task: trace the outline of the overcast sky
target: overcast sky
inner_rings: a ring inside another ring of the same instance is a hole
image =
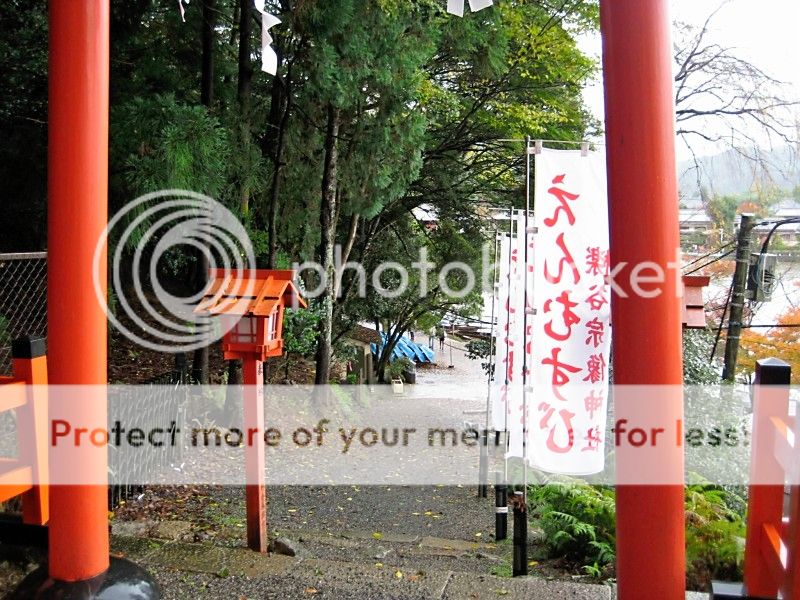
[[[800,0],[732,0],[712,19],[710,40],[736,48],[736,55],[749,61],[774,77],[793,84],[795,96],[800,94]],[[721,0],[672,0],[672,19],[700,26],[714,9],[719,6]],[[603,110],[602,87],[599,82],[585,91],[586,101],[598,118],[602,118]],[[600,36],[583,39],[581,44],[584,50],[599,58],[601,48]],[[679,159],[688,158],[688,151],[679,142],[677,149]],[[714,153],[713,148],[707,148],[704,153]]]

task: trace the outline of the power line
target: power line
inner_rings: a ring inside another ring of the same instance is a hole
[[[719,325],[717,329],[711,355],[709,359],[709,363],[713,362],[718,344],[720,339],[721,333],[731,298],[733,290],[733,281],[730,287],[726,296],[726,300],[723,308],[723,312],[720,319]]]
[[[742,325],[742,328],[791,328],[800,327],[800,323],[790,323],[788,324],[768,324]]]
[[[685,275],[690,275],[705,268],[706,267],[718,262],[728,256],[732,254],[736,251],[735,247],[724,254],[711,261],[708,262],[684,274]]]
[[[702,260],[709,257],[714,255],[728,247],[734,245],[734,240],[728,243],[686,264],[681,268],[685,269]]]

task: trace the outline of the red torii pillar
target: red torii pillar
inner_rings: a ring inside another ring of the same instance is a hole
[[[95,248],[107,224],[109,45],[109,0],[50,0],[49,5],[48,243],[48,364],[51,384],[105,385],[107,381],[107,318],[93,293],[93,259]],[[49,569],[52,579],[63,581],[88,580],[106,571],[109,566],[107,487],[96,486],[54,486],[51,492]],[[106,398],[92,398],[83,409],[82,419],[106,427]],[[91,460],[83,469],[99,472],[106,469],[103,453],[94,452],[86,455]]]
[[[95,296],[93,274],[95,248],[107,224],[108,182],[109,36],[110,0],[49,0],[48,229],[48,365],[50,385],[98,386],[95,392],[83,394],[70,410],[70,417],[83,426],[107,427],[107,399],[104,387],[107,382],[107,324],[105,312]],[[74,485],[55,485],[50,489],[49,566],[33,573],[17,588],[15,598],[159,598],[158,588],[145,572],[126,560],[110,559],[107,511],[107,454],[103,449],[69,455],[80,460],[77,466],[52,451],[50,463],[53,475],[69,470],[80,476]],[[105,285],[105,250],[100,260],[99,280]]]
[[[614,384],[682,385],[681,308],[675,264],[679,243],[677,180],[676,176],[671,34],[667,0],[601,0],[607,153],[612,267],[622,262],[629,264],[614,280],[629,296],[615,295],[612,316],[615,338],[620,341],[614,347]],[[617,487],[617,573],[619,598],[623,600],[647,597],[667,600],[685,597],[684,486],[676,485],[625,485]],[[630,268],[647,260],[659,264],[668,275],[659,295],[650,299],[637,296],[629,284]],[[654,422],[664,423],[683,412],[681,394],[658,395],[643,399]],[[682,473],[683,449],[676,445],[664,454],[663,472]],[[636,473],[624,473],[623,480],[635,477]]]

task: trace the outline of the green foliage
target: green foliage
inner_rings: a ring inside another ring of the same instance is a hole
[[[612,487],[576,483],[529,486],[528,504],[532,522],[543,530],[548,556],[564,558],[581,567],[585,573],[596,577],[607,576],[614,563],[616,547],[615,528],[615,493]],[[687,568],[687,589],[705,590],[712,579],[741,580],[745,527],[744,514],[746,503],[739,489],[713,486],[701,481],[685,488]]]
[[[478,339],[476,340],[471,340],[466,344],[467,358],[474,360],[480,360],[481,367],[488,376],[493,369],[490,355],[491,349],[491,344],[490,340]]]
[[[284,348],[287,353],[299,355],[308,358],[312,357],[315,351],[318,332],[319,312],[312,307],[308,309],[301,309],[297,310],[287,309],[284,314],[283,332]]]
[[[735,218],[738,207],[742,201],[739,197],[727,195],[729,196],[714,196],[707,200],[706,205],[709,215],[717,227],[727,232],[732,233]]]
[[[764,187],[756,186],[752,193],[741,196],[728,195],[724,196],[713,196],[709,198],[704,195],[704,201],[708,212],[717,227],[732,235],[737,214],[748,212],[753,213],[758,217],[766,217],[770,209],[780,198],[780,193],[775,187]]]
[[[745,500],[733,490],[709,485],[689,485],[685,492],[686,515],[687,589],[706,590],[712,579],[732,581],[741,581],[744,552],[744,541],[746,530],[744,515]]]
[[[172,94],[149,97],[136,97],[121,105],[114,107],[111,113],[111,137],[120,141],[111,147],[110,161],[117,166],[110,180],[112,206],[121,206],[143,194],[163,190],[176,189],[197,191],[219,199],[224,186],[227,161],[226,133],[217,120],[203,106],[192,106],[179,103]],[[162,272],[176,279],[183,279],[194,270],[195,252],[188,248],[171,247],[164,255],[159,266]],[[159,214],[153,218],[144,219],[131,232],[126,250],[133,250],[143,242],[144,235],[153,233],[153,222],[164,215]],[[128,214],[127,221],[131,223],[153,206],[151,202],[139,206],[138,212]],[[112,247],[117,243],[111,240]]]
[[[689,385],[716,384],[721,382],[721,372],[719,366],[709,361],[713,344],[713,332],[707,330],[683,330],[683,366],[684,384]]]
[[[176,186],[204,193],[221,200],[244,220],[261,265],[277,255],[282,266],[324,258],[319,226],[328,109],[336,108],[340,118],[333,241],[352,248],[349,258],[366,266],[368,282],[381,262],[397,260],[407,267],[424,247],[437,267],[462,260],[480,277],[480,241],[485,238],[478,206],[520,204],[521,148],[497,140],[532,135],[550,139],[580,139],[597,128],[582,103],[581,87],[598,67],[577,48],[577,34],[598,28],[598,9],[596,0],[573,0],[566,5],[531,2],[498,2],[490,9],[455,18],[445,13],[443,0],[268,1],[268,9],[282,20],[271,32],[279,58],[277,78],[259,72],[257,51],[239,66],[238,0],[216,0],[216,25],[212,39],[214,99],[209,106],[200,106],[200,67],[205,62],[200,38],[202,3],[189,5],[183,24],[175,7],[149,1],[111,3],[110,213],[142,193]],[[0,39],[4,87],[0,94],[0,167],[5,193],[14,203],[0,202],[0,211],[9,211],[8,222],[41,223],[44,215],[47,93],[46,10],[44,3],[12,0],[4,10]],[[333,312],[334,338],[360,320],[387,322],[394,334],[416,323],[436,323],[447,313],[473,315],[480,309],[480,293],[457,299],[442,292],[434,275],[413,279],[408,293],[388,300],[369,288],[366,298],[355,298],[347,280]],[[171,274],[192,273],[192,257],[176,253],[166,257]],[[439,216],[435,229],[416,222],[413,211],[425,203]],[[456,269],[447,276],[447,286],[458,291],[467,281]],[[256,25],[248,41],[257,49],[259,31]],[[392,273],[384,273],[381,284],[396,285]]]
[[[407,357],[402,357],[390,362],[388,366],[388,369],[391,379],[403,379],[405,382],[404,373],[407,371],[413,370],[415,367],[414,363]]]
[[[0,67],[0,151],[0,222],[6,224],[0,240],[0,251],[27,251],[46,248],[45,208],[47,181],[47,103],[48,83],[47,76],[48,50],[47,3],[42,0],[6,0],[0,12],[0,54],[3,58]]]
[[[580,566],[586,573],[599,576],[604,566],[614,562],[615,556],[615,495],[613,489],[603,486],[592,486],[581,483],[553,484],[530,486],[528,492],[528,504],[532,519],[543,531],[548,553],[553,557],[563,557]]]
[[[183,104],[170,94],[147,97],[136,97],[123,104],[114,107],[111,114],[111,135],[121,141],[113,146],[112,162],[124,168],[116,173],[124,175],[124,181],[116,180],[115,191],[139,194],[173,188],[186,189],[218,197],[224,187],[228,160],[226,133],[217,119],[202,106]]]
[[[0,313],[0,345],[5,346],[10,345],[12,341],[10,338],[9,329],[10,324],[8,319]]]

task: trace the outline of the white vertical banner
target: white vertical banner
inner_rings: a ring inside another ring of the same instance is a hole
[[[521,424],[516,428],[512,413],[519,404],[521,393],[520,351],[522,342],[520,329],[522,322],[519,277],[519,256],[516,238],[508,235],[503,235],[500,246],[498,305],[498,320],[496,332],[496,350],[493,400],[492,409],[492,426],[495,430],[502,431],[508,427],[510,431],[517,431],[510,434],[512,439],[516,438],[521,448]]]
[[[531,286],[533,270],[533,237],[526,233],[525,212],[519,212],[516,218],[516,236],[513,242],[515,265],[511,303],[514,309],[515,321],[511,324],[516,345],[514,368],[513,386],[511,386],[507,408],[509,442],[507,456],[523,457],[524,407],[523,382],[524,366],[528,369],[527,380],[530,384],[531,358],[531,346],[532,317],[528,314],[527,321],[528,334],[525,336],[525,285],[528,285],[528,304],[531,305],[533,299]],[[526,266],[525,243],[529,244]],[[533,226],[533,218],[529,217],[528,227]],[[529,405],[528,422],[530,423],[530,407]]]
[[[492,397],[490,427],[500,432],[505,429],[505,416],[507,395],[505,391],[505,379],[508,371],[507,366],[506,356],[510,349],[508,304],[509,298],[509,287],[508,282],[509,270],[510,234],[501,234],[498,246],[497,269],[499,275],[496,300],[497,322],[495,330],[495,343],[494,374],[492,382],[491,399]]]
[[[594,474],[603,470],[608,387],[608,371],[611,336],[610,291],[605,281],[609,270],[609,244],[605,157],[602,153],[543,149],[535,158],[536,260],[534,264],[533,289],[532,346],[529,381],[533,389],[528,398],[528,458],[533,467],[548,472],[572,475]]]

